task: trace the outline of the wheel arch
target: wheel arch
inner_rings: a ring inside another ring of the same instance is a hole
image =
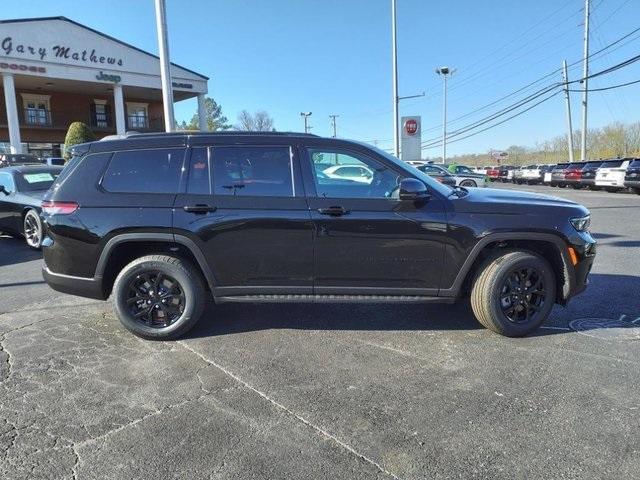
[[[556,235],[547,233],[527,232],[514,232],[506,233],[491,234],[485,237],[476,244],[462,266],[451,288],[440,290],[440,295],[457,297],[470,291],[471,285],[478,272],[487,261],[496,256],[502,251],[508,249],[515,249],[532,252],[541,256],[551,264],[556,278],[556,303],[566,304],[570,294],[571,284],[575,282],[573,271],[569,268],[570,262],[567,250],[568,245],[563,239]]]
[[[94,277],[101,281],[105,297],[109,296],[116,277],[123,267],[136,258],[150,254],[158,254],[162,253],[184,258],[194,264],[211,292],[217,284],[214,276],[206,261],[204,254],[194,241],[187,237],[170,233],[128,233],[114,236],[105,244],[97,263]]]

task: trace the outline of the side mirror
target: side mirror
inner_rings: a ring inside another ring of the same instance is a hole
[[[3,193],[8,196],[9,195],[11,194],[6,190],[6,189],[4,185],[0,185],[0,192]]]
[[[422,181],[412,178],[405,178],[401,180],[399,188],[399,199],[402,201],[427,201],[430,197],[430,195],[427,186]]]

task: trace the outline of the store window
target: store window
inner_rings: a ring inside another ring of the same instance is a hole
[[[144,129],[148,128],[148,104],[144,103],[139,103],[127,102],[127,113],[128,125],[130,129]]]
[[[23,100],[24,112],[24,122],[28,125],[35,125],[46,126],[51,125],[50,99],[50,95],[40,95],[26,94],[22,93],[21,95]]]
[[[94,99],[91,105],[91,115],[92,113],[91,123],[92,127],[99,128],[108,128],[111,122],[110,108],[106,100]]]

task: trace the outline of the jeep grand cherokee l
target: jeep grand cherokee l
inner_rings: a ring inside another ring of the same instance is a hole
[[[45,279],[55,290],[98,299],[113,298],[118,317],[126,328],[143,338],[172,339],[188,331],[199,319],[209,296],[216,302],[451,302],[470,296],[473,313],[484,326],[507,336],[522,336],[543,324],[555,303],[565,304],[585,287],[595,254],[595,242],[588,231],[590,214],[585,207],[563,199],[523,192],[446,186],[415,168],[378,149],[356,142],[301,134],[177,133],[131,135],[124,139],[95,142],[74,147],[72,159],[44,199],[42,206],[47,235],[43,242]],[[373,173],[370,183],[319,176],[315,164],[361,165]]]

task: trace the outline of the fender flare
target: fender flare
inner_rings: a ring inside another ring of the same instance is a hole
[[[97,263],[94,278],[98,279],[102,279],[109,259],[113,250],[116,246],[125,242],[133,242],[156,241],[179,244],[185,247],[192,253],[198,264],[212,292],[217,285],[215,277],[205,258],[204,254],[194,241],[185,236],[171,233],[161,233],[147,232],[145,233],[128,233],[116,235],[107,241],[101,253]]]
[[[562,289],[563,295],[563,300],[567,298],[571,290],[571,286],[575,283],[575,274],[573,270],[569,268],[570,262],[567,249],[568,245],[560,236],[551,233],[529,232],[506,232],[489,234],[479,240],[474,246],[461,267],[451,287],[446,289],[440,289],[439,296],[452,297],[457,297],[461,291],[464,281],[481,252],[488,244],[502,241],[515,240],[526,240],[541,241],[552,244],[556,247],[560,255],[563,265],[563,274],[565,281]]]

